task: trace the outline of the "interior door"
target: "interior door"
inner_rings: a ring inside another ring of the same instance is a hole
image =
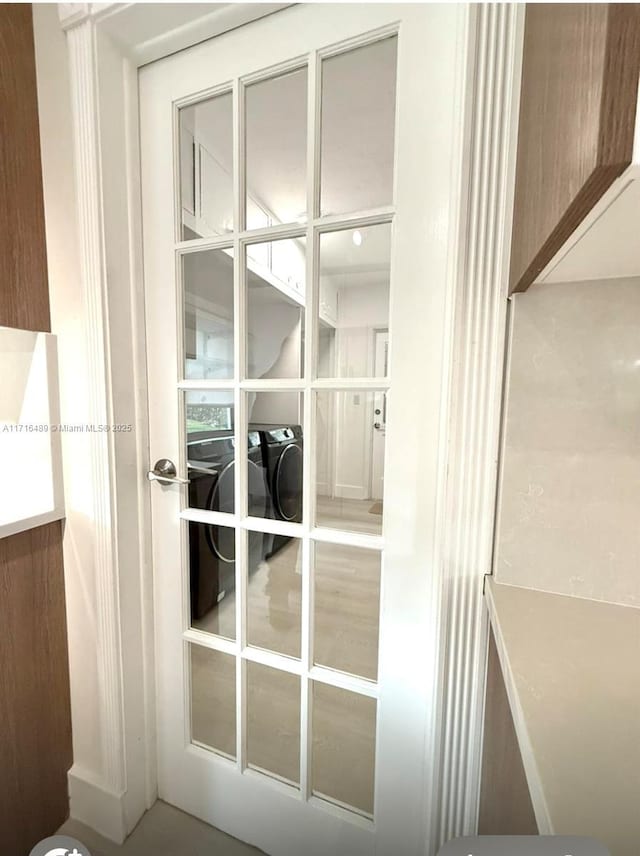
[[[371,498],[381,504],[372,509],[372,513],[382,513],[382,502],[384,490],[384,466],[387,408],[386,391],[380,390],[375,393],[373,400],[373,412],[371,417],[372,431],[371,489]],[[388,330],[375,330],[374,335],[374,369],[376,376],[384,376],[388,375],[389,334]]]
[[[451,159],[458,112],[456,80],[461,12],[455,6],[297,5],[144,68],[140,72],[141,138],[157,656],[159,791],[162,798],[273,854],[423,854],[427,845],[434,749],[439,594],[434,566],[448,258]],[[384,393],[388,401],[383,505],[371,508],[371,414]],[[372,358],[372,330],[389,329],[389,360]]]

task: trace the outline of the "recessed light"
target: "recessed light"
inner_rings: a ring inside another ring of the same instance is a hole
[[[353,231],[352,239],[355,246],[359,246],[362,244],[362,240],[363,240],[361,232],[358,230]]]

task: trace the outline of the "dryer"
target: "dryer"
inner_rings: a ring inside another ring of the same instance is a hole
[[[230,526],[197,523],[189,521],[189,545],[191,612],[192,619],[201,619],[227,594],[235,589],[235,530]],[[234,479],[235,463],[235,443],[233,433],[229,431],[190,432],[187,442],[187,463],[190,481],[188,490],[190,507],[204,510],[233,513],[235,493]],[[250,431],[248,435],[248,462],[249,514],[260,517],[270,517],[272,513],[266,469],[263,463],[261,438],[258,432]],[[272,537],[266,538],[262,533],[248,532],[249,574],[254,571],[272,547]]]
[[[303,456],[303,432],[300,425],[252,424],[250,430],[259,432],[261,438],[263,459],[271,501],[272,518],[299,524],[302,520]],[[291,539],[287,536],[275,535],[270,555],[274,554]]]

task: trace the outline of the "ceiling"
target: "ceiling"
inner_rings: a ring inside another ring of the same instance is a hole
[[[329,58],[323,64],[321,195],[323,213],[354,212],[391,204],[394,154],[396,38],[387,39]],[[303,68],[248,86],[246,94],[246,140],[248,192],[254,200],[268,209],[276,222],[304,221],[306,216],[307,104],[307,69]],[[390,246],[389,227],[376,227],[379,231],[361,230],[364,239],[359,247],[354,246],[351,231],[323,237],[323,271],[327,276],[349,269],[356,273],[376,272],[388,275]],[[201,103],[184,112],[184,119],[220,163],[230,172],[233,152],[231,95],[227,94]]]
[[[320,277],[340,277],[340,287],[352,285],[360,285],[364,282],[388,282],[390,277],[391,229],[390,223],[357,229],[361,239],[361,245],[354,244],[354,230],[350,229],[337,232],[325,233],[321,236],[320,249]]]

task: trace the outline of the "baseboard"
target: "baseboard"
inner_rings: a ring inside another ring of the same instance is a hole
[[[84,824],[108,839],[118,844],[122,844],[127,836],[124,801],[125,795],[112,792],[106,789],[92,779],[91,775],[74,765],[68,773],[68,778],[71,818]]]
[[[357,500],[365,500],[369,498],[369,489],[360,485],[335,484],[335,496],[341,498]]]

